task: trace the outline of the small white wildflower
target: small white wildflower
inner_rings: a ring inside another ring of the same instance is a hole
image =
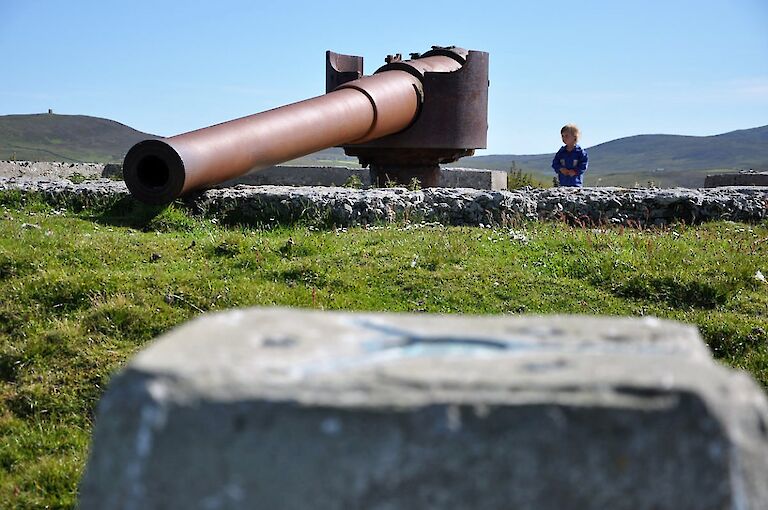
[[[528,238],[526,234],[522,232],[517,232],[513,230],[512,229],[509,233],[510,240],[515,241],[519,241],[523,243],[527,243],[528,242]]]
[[[410,264],[411,269],[412,268],[415,268],[417,264],[418,258],[419,260],[419,256],[417,253],[412,260]]]
[[[766,283],[766,277],[764,276],[760,270],[757,270],[754,276],[755,279],[761,282]]]

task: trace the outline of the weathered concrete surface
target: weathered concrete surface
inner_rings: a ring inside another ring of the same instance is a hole
[[[493,191],[507,190],[507,173],[503,171],[454,167],[450,168],[442,168],[438,186],[450,188],[471,188],[483,190],[495,190]]]
[[[745,375],[714,364],[694,328],[655,319],[607,319],[580,317],[479,317],[315,312],[284,309],[249,309],[209,315],[174,330],[140,353],[111,383],[99,406],[92,449],[80,493],[81,509],[240,508],[297,509],[425,509],[450,508],[752,510],[768,508],[768,405],[762,391]]]
[[[430,188],[413,192],[402,188],[367,190],[331,187],[251,186],[239,185],[233,188],[208,190],[185,198],[184,203],[201,214],[228,221],[256,224],[296,223],[343,226],[366,225],[396,221],[435,222],[450,225],[506,225],[523,220],[564,220],[583,225],[617,224],[634,226],[643,225],[664,225],[678,221],[689,223],[717,220],[757,222],[768,218],[768,187],[732,187],[703,189],[609,188],[581,188],[519,189],[507,191],[488,191],[458,188]],[[36,193],[54,204],[90,205],[127,198],[128,192],[123,182],[100,179],[76,185],[67,180],[47,180],[16,178],[0,178],[0,190],[18,190],[25,193]]]
[[[706,175],[705,180],[704,187],[735,186],[768,186],[768,171],[763,172],[746,172]]]

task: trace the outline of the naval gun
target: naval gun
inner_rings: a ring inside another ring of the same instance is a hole
[[[363,167],[369,167],[377,183],[381,186],[387,181],[405,184],[416,178],[424,188],[437,185],[441,163],[449,163],[487,145],[488,53],[453,47],[433,47],[428,53],[410,53],[410,59],[403,60],[400,54],[387,56],[385,64],[371,75],[363,76],[363,57],[326,52],[326,94],[209,127],[169,137],[144,140],[133,146],[124,159],[123,176],[130,193],[140,201],[151,204],[165,204],[190,191],[207,188],[250,172],[270,167],[330,147],[341,146],[347,155],[357,157]]]

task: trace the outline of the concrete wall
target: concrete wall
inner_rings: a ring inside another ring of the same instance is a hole
[[[91,451],[80,492],[81,509],[254,508],[271,509],[505,509],[760,510],[768,508],[768,403],[763,392],[748,376],[716,364],[694,328],[652,318],[536,317],[484,317],[326,312],[288,309],[249,309],[206,315],[165,335],[136,356],[111,383],[99,406]]]
[[[353,177],[357,178],[364,187],[370,187],[372,182],[369,169],[363,168],[329,167],[284,166],[275,166],[239,177],[221,184],[219,188],[228,187],[239,184],[260,185],[319,186],[343,186]],[[490,190],[503,190],[507,189],[506,173],[502,171],[455,168],[442,168],[439,187],[483,189]]]

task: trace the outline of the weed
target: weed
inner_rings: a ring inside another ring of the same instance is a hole
[[[343,185],[343,187],[361,189],[363,188],[363,183],[359,176],[355,174],[351,174],[348,178]]]
[[[171,232],[183,231],[184,232],[190,232],[198,226],[199,222],[197,221],[179,207],[173,204],[159,211],[150,218],[142,228],[146,231]]]
[[[84,175],[79,173],[80,172],[74,172],[67,178],[74,184],[80,184],[86,181],[92,179],[89,177]]]
[[[117,294],[104,300],[96,299],[91,308],[84,315],[82,321],[82,327],[87,331],[93,334],[100,334],[111,338],[142,342],[149,340],[158,333],[160,328],[154,325],[151,319],[152,310],[134,303],[122,294]]]
[[[546,188],[550,186],[548,184],[536,178],[532,175],[528,173],[523,173],[523,171],[513,166],[507,174],[507,189],[517,189],[525,187],[542,188]]]

